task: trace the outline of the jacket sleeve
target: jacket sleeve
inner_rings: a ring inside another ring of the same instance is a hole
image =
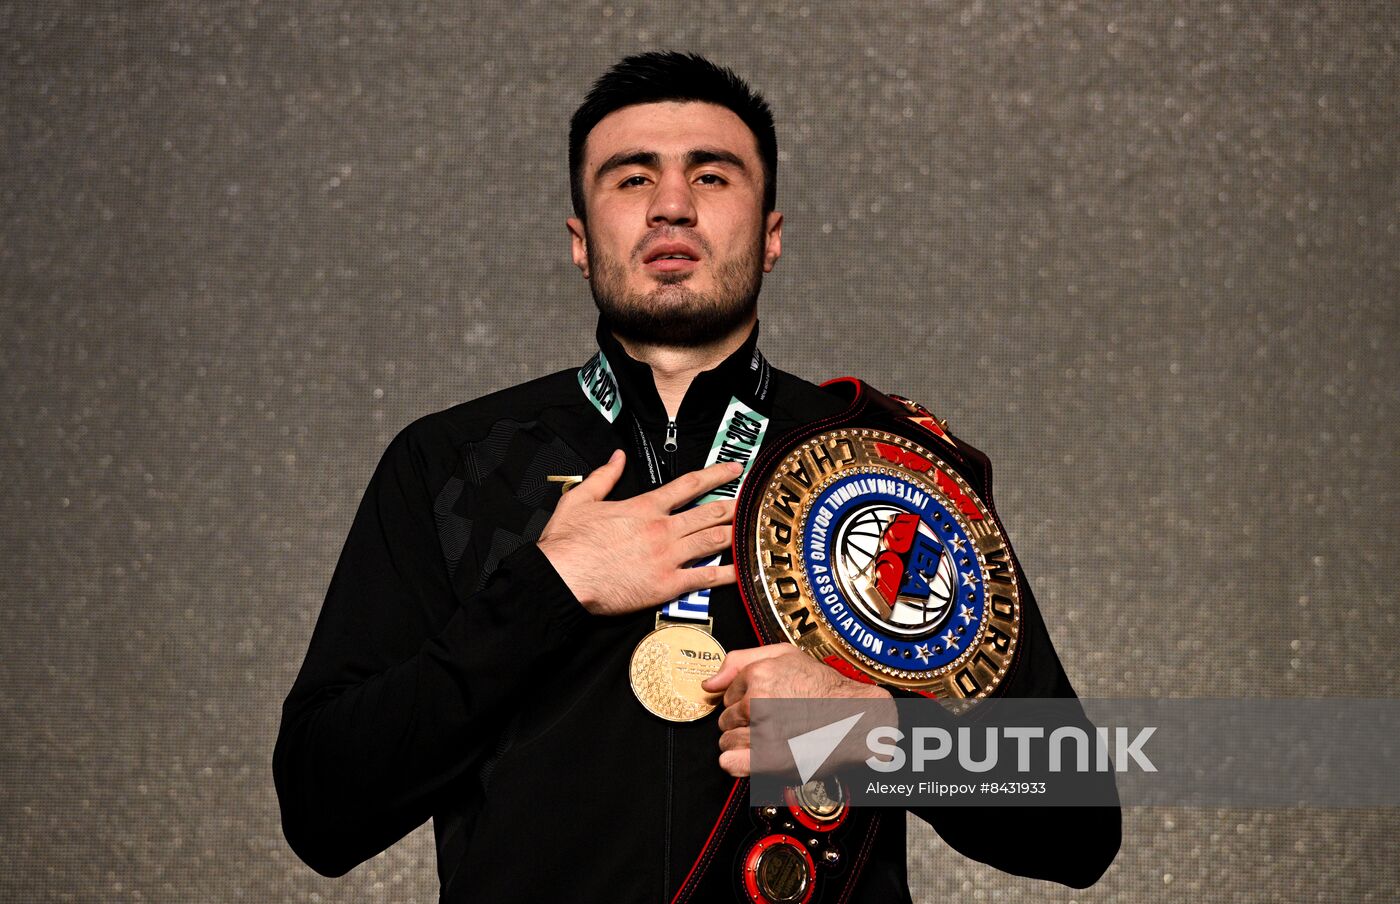
[[[929,806],[909,810],[933,827],[943,840],[961,854],[1008,873],[1057,882],[1078,889],[1095,884],[1115,859],[1121,843],[1121,815],[1119,806]],[[1048,633],[1028,592],[1024,596],[1024,616],[1021,660],[1008,688],[1006,697],[1076,697],[1051,644]],[[1114,780],[1111,772],[1103,776],[1107,791],[1112,792]]]
[[[462,599],[453,588],[436,528],[428,455],[408,429],[390,444],[370,481],[342,551],[299,674],[285,702],[272,762],[285,836],[295,853],[322,875],[339,876],[398,840],[431,817],[435,799],[489,750],[515,696],[525,692],[535,662],[560,648],[588,616],[535,543],[528,542],[504,558],[482,589]]]
[[[933,827],[945,842],[963,855],[1008,873],[1058,882],[1078,889],[1093,885],[1114,861],[1121,844],[1121,809],[1117,805],[1070,807],[1038,806],[1013,807],[1001,806],[922,807],[909,810]],[[1012,558],[1022,579],[1022,633],[1016,662],[1000,695],[1010,698],[1077,698],[1073,688],[1054,649],[1046,627],[1013,549]],[[991,504],[991,468],[985,454],[964,444],[963,448],[972,461],[983,500]],[[1104,793],[1117,801],[1116,785],[1111,771],[1103,776]]]

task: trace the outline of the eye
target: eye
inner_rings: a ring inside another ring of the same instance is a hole
[[[696,178],[699,180],[714,180],[712,181],[705,181],[704,184],[711,185],[719,185],[726,184],[726,180],[723,177],[716,173],[705,173]]]
[[[633,175],[622,181],[619,187],[630,187],[642,184],[647,180],[647,177],[640,175]]]

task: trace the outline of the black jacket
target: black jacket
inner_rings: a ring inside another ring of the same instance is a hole
[[[652,610],[614,618],[588,615],[535,544],[560,494],[547,475],[587,474],[621,446],[630,458],[613,498],[624,498],[649,489],[629,428],[633,411],[660,452],[667,418],[646,365],[632,360],[601,325],[598,336],[620,382],[625,414],[611,426],[586,399],[573,368],[419,419],[392,440],[369,483],[338,562],[301,671],[285,702],[273,763],[285,834],[295,852],[321,875],[340,876],[433,818],[443,901],[669,901],[697,856],[733,782],[719,767],[715,716],[679,725],[653,717],[634,698],[627,679],[630,654],[654,623]],[[929,808],[915,811],[958,851],[1003,870],[1083,887],[1097,879],[1119,848],[1119,810]],[[660,455],[668,477],[701,467],[730,395],[747,380],[757,329],[745,345],[716,369],[697,376],[677,414],[678,450]],[[1010,696],[1073,696],[1030,593],[1026,593],[1023,656]],[[904,819],[890,813],[865,869],[854,901],[907,901]],[[840,409],[837,399],[813,385],[775,369],[770,393],[770,437]],[[728,651],[757,645],[733,586],[713,592],[714,634]]]

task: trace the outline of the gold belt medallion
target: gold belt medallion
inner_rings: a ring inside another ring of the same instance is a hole
[[[1007,675],[1021,631],[1020,583],[1007,542],[993,514],[959,472],[933,452],[905,436],[876,429],[843,426],[820,433],[797,445],[764,476],[738,555],[747,557],[751,596],[775,633],[847,674],[919,691],[953,704],[988,696]]]

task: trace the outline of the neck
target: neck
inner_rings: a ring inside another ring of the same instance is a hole
[[[688,389],[696,375],[717,366],[742,345],[749,335],[756,318],[750,318],[732,332],[711,343],[699,346],[681,347],[640,343],[613,334],[625,351],[634,359],[650,366],[657,391],[669,417],[675,419]]]

